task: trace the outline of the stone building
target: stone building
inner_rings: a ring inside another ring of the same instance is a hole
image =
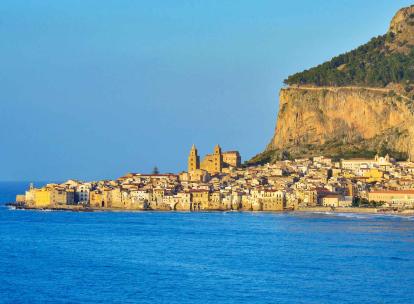
[[[231,167],[239,168],[241,165],[241,157],[238,151],[228,151],[222,153],[223,157],[223,163],[224,167],[230,166]]]
[[[188,158],[188,172],[190,172],[200,169],[200,158],[198,155],[197,149],[196,148],[194,144],[193,143],[191,150],[190,149],[190,154]]]
[[[103,208],[108,207],[107,204],[107,202],[105,202],[104,196],[101,190],[94,190],[89,193],[89,203],[91,207],[98,208]]]
[[[387,154],[386,156],[382,157],[378,155],[376,155],[374,159],[365,159],[361,158],[347,159],[341,159],[341,168],[343,169],[347,169],[353,171],[355,171],[361,168],[386,167],[384,168],[386,168],[392,165],[392,164],[394,160],[390,158],[391,157]]]
[[[263,190],[261,198],[263,211],[282,211],[286,205],[285,198],[285,194],[283,191],[277,190]]]
[[[205,190],[199,189],[197,190],[195,189],[190,191],[191,195],[191,210],[197,211],[198,210],[204,210],[208,209],[209,205],[210,196],[209,194],[209,190]]]
[[[75,202],[81,204],[88,204],[89,200],[89,195],[90,189],[88,185],[84,184],[79,184],[75,189]]]
[[[201,169],[213,174],[222,172],[223,164],[223,156],[220,145],[216,145],[214,149],[214,153],[212,154],[207,154],[201,163],[200,166]]]
[[[324,196],[322,199],[322,206],[327,207],[338,207],[339,205],[340,196],[335,194],[331,194]]]
[[[25,202],[30,206],[38,208],[45,208],[62,206],[69,205],[73,205],[75,201],[73,189],[66,189],[58,185],[54,184],[48,184],[44,187],[39,189],[35,188],[31,185],[30,189],[26,193],[25,198]]]
[[[52,196],[51,194],[52,190],[51,188],[43,187],[45,188],[37,189],[32,189],[29,191],[33,193],[33,200],[32,202],[33,206],[38,208],[51,207],[52,203]]]
[[[375,190],[377,191],[372,191],[368,193],[368,200],[371,201],[384,202],[389,206],[395,207],[399,207],[414,208],[414,190]]]
[[[218,145],[215,146],[213,154],[207,154],[201,162],[195,145],[193,145],[190,151],[188,159],[188,172],[197,172],[197,170],[201,170],[196,176],[202,176],[201,172],[204,171],[208,172],[210,174],[215,174],[223,172],[223,169],[231,167],[234,168],[239,168],[241,165],[241,159],[240,155],[238,151],[234,151],[222,152],[221,147]]]

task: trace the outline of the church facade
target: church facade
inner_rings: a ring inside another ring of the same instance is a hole
[[[202,170],[207,172],[212,175],[225,171],[231,168],[237,168],[241,166],[241,159],[240,155],[238,151],[234,151],[222,152],[220,145],[216,145],[212,154],[207,154],[204,159],[200,163],[200,158],[197,150],[194,144],[190,151],[188,159],[188,173],[193,172],[198,170]]]

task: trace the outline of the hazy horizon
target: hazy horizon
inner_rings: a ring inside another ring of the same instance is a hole
[[[204,3],[193,1],[165,1],[156,3],[140,1],[28,1],[4,0],[0,5],[0,30],[4,43],[0,50],[2,67],[0,74],[2,86],[0,97],[1,181],[39,181],[75,179],[90,180],[115,178],[129,172],[150,172],[155,165],[163,172],[178,172],[186,169],[189,149],[195,143],[201,156],[211,152],[217,142],[225,150],[239,150],[243,161],[262,151],[270,140],[274,130],[278,107],[278,91],[288,75],[321,63],[339,54],[350,50],[387,31],[390,20],[397,10],[412,3],[408,1],[365,1],[363,6],[357,1],[292,1],[288,2],[259,1],[253,6],[251,1],[211,1]]]

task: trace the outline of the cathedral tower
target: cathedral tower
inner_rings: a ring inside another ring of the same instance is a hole
[[[197,150],[194,144],[193,143],[188,159],[188,172],[194,171],[200,168],[200,158],[199,158]]]
[[[222,171],[223,161],[223,157],[221,149],[222,148],[218,145],[216,145],[214,149],[213,160],[213,167],[215,172],[220,172]]]

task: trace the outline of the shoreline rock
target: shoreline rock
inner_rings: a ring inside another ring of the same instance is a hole
[[[368,208],[354,207],[342,208],[324,207],[320,206],[316,207],[304,207],[296,209],[297,210],[288,209],[281,211],[267,211],[239,210],[222,210],[218,209],[212,210],[201,210],[197,211],[183,210],[168,210],[146,209],[131,209],[109,208],[97,208],[73,206],[62,207],[40,208],[30,207],[15,203],[9,203],[5,206],[20,210],[47,211],[59,211],[82,212],[155,212],[190,213],[195,213],[200,212],[204,213],[209,212],[229,212],[252,213],[343,213],[364,214],[368,214],[410,216],[414,216],[414,209],[406,209],[397,211],[395,210],[390,210],[374,208]]]

